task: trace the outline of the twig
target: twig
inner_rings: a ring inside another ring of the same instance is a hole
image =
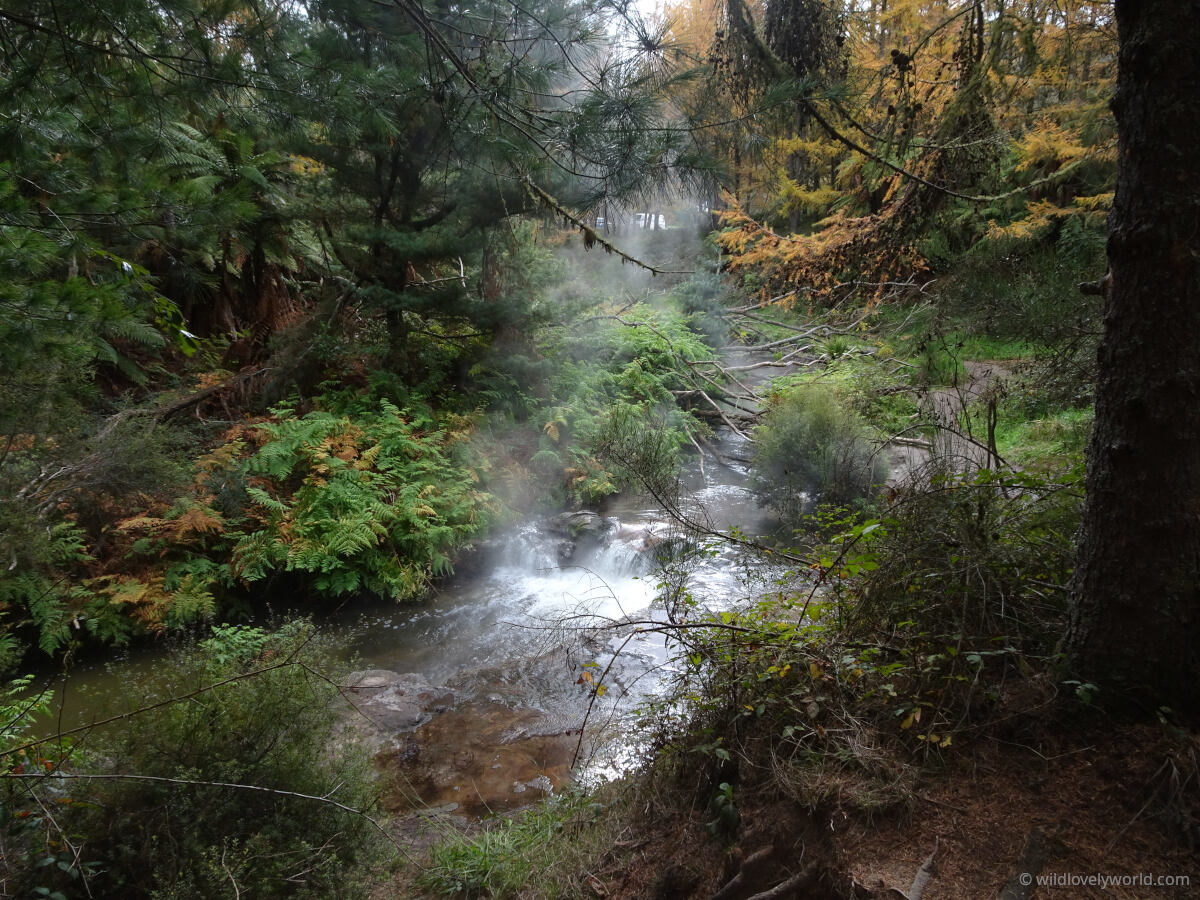
[[[629,641],[633,639],[637,634],[641,633],[640,629],[634,629],[625,639],[613,654],[600,677],[593,685],[588,707],[581,725],[576,747],[569,767],[573,769],[578,759],[588,721],[597,698],[602,694],[599,690],[612,667]]]
[[[750,896],[745,900],[783,900],[792,896],[803,887],[807,886],[815,877],[817,873],[817,865],[813,863],[801,872],[784,881],[770,889]]]
[[[690,429],[685,429],[685,433],[688,439],[698,452],[698,461],[701,478],[707,482],[707,478],[704,461],[704,451],[697,442]]]
[[[232,884],[235,896],[235,900],[240,900],[240,889],[232,872],[227,865],[226,860],[227,848],[222,849],[221,865]]]

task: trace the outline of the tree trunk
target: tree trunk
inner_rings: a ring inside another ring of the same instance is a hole
[[[1119,694],[1151,704],[1165,702],[1189,716],[1200,712],[1200,422],[1200,90],[1200,57],[1193,46],[1200,29],[1200,4],[1175,0],[1116,0],[1120,48],[1117,92],[1112,103],[1119,132],[1119,182],[1110,221],[1104,336],[1100,345],[1095,424],[1088,457],[1087,498],[1081,531],[1066,648],[1076,673]]]

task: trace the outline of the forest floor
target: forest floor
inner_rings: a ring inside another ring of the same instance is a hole
[[[784,900],[788,898],[829,898],[835,900],[918,900],[912,883],[923,867],[930,875],[919,900],[960,900],[964,898],[1167,898],[1195,896],[1200,879],[1196,842],[1200,835],[1200,808],[1195,807],[1195,760],[1200,757],[1200,738],[1147,725],[1129,729],[1091,725],[1063,732],[1045,720],[1025,740],[982,739],[947,756],[938,766],[924,765],[898,805],[870,814],[836,801],[812,811],[783,795],[769,776],[755,787],[748,778],[738,786],[740,825],[730,839],[720,840],[706,829],[707,809],[671,791],[644,792],[635,784],[605,853],[571,878],[564,895],[615,900]],[[406,871],[374,895],[377,900],[423,897]],[[561,896],[539,881],[517,896]],[[1175,885],[1156,883],[1156,879],[1174,879]]]
[[[747,900],[793,880],[777,897],[906,898],[923,863],[934,854],[933,876],[921,896],[926,900],[999,896],[1012,879],[1020,889],[1005,897],[1194,897],[1194,887],[1152,887],[1135,880],[1144,876],[1185,876],[1200,884],[1200,869],[1193,848],[1177,829],[1188,821],[1194,827],[1198,810],[1174,809],[1166,787],[1167,748],[1152,727],[1123,733],[1094,733],[1089,743],[1043,743],[1040,748],[990,740],[948,761],[942,771],[923,771],[902,809],[873,817],[832,806],[812,813],[766,789],[742,801],[742,827],[733,846],[721,847],[706,834],[700,816],[682,816],[648,832],[646,845],[624,860],[614,860],[612,871],[595,873],[605,898],[720,897],[724,900]],[[1031,868],[1031,877],[1110,875],[1131,883],[1105,886],[1022,886],[1020,876]]]

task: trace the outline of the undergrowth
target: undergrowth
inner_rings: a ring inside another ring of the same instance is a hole
[[[351,731],[338,728],[339,691],[328,669],[331,647],[307,622],[296,621],[272,630],[234,626],[214,629],[212,637],[175,653],[153,677],[130,692],[129,708],[118,728],[98,728],[72,742],[61,737],[29,747],[10,730],[0,751],[6,777],[0,781],[0,832],[5,848],[0,876],[13,895],[183,898],[222,895],[309,898],[362,897],[369,869],[381,862],[388,843],[370,819],[377,803],[370,756]]]
[[[617,838],[627,799],[615,785],[591,794],[581,790],[572,790],[506,818],[486,822],[481,833],[455,838],[434,847],[428,864],[416,878],[418,886],[437,895],[472,898],[550,898],[595,897],[587,874],[610,851]]]
[[[844,504],[868,498],[886,479],[886,462],[874,450],[868,428],[853,410],[844,405],[831,385],[809,382],[773,396],[762,425],[755,432],[754,466],[750,483],[764,505],[768,505],[785,524],[795,526],[817,497],[826,502]]]
[[[1064,624],[1079,493],[1077,472],[1062,480],[984,470],[970,476],[934,472],[923,489],[905,491],[880,517],[824,512],[811,521],[814,545],[790,551],[792,558],[809,560],[758,602],[710,620],[710,626],[678,634],[684,667],[672,694],[653,709],[662,772],[692,784],[699,802],[710,803],[727,788],[767,785],[812,810],[829,803],[871,813],[907,802],[916,765],[955,751],[956,744],[1026,708],[1048,702],[1058,690],[1056,642]]]

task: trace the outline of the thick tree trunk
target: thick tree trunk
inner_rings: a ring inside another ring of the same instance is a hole
[[[1200,4],[1175,0],[1116,0],[1120,48],[1118,84],[1113,104],[1119,132],[1119,179],[1110,225],[1104,335],[1100,348],[1095,427],[1089,451],[1086,505],[1081,533],[1066,649],[1076,672],[1087,679],[1149,703],[1165,702],[1190,715],[1200,713],[1200,436],[1200,90],[1200,56],[1193,45],[1200,30]]]

